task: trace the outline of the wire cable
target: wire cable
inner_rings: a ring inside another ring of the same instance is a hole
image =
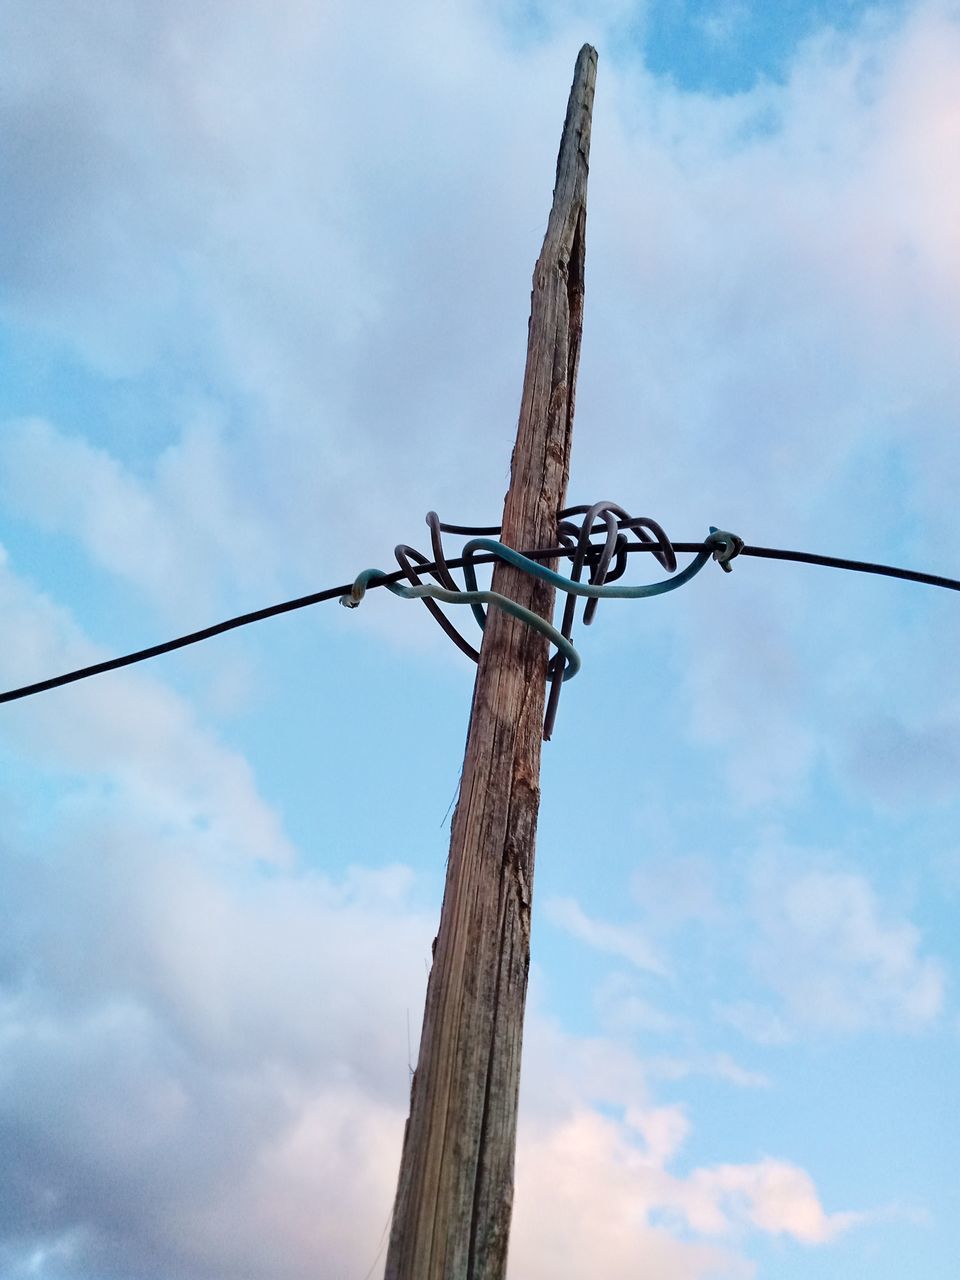
[[[157,657],[248,625],[349,594],[354,583],[347,583],[239,615],[210,626],[152,646],[0,693],[0,703],[8,703]],[[960,580],[886,565],[812,553],[745,545],[739,555],[758,558],[808,564],[890,577],[960,592]],[[529,560],[546,561],[572,558],[573,550],[565,545],[521,553]],[[369,583],[369,590],[404,581],[408,575],[401,569],[386,574]],[[704,542],[672,542],[673,549],[679,553],[700,553],[714,549]],[[660,549],[657,543],[630,543],[625,549],[626,553],[655,552]],[[467,561],[466,556],[445,561],[447,568],[462,568]],[[472,557],[474,564],[492,563],[496,556],[482,554]],[[436,562],[421,566],[423,572],[432,572],[440,568]],[[445,526],[446,531],[457,533],[460,527]],[[464,528],[464,533],[473,534],[477,530]]]

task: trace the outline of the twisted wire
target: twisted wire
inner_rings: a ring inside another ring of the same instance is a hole
[[[339,598],[351,590],[351,583],[345,583],[246,612],[194,631],[130,652],[0,692],[0,704],[10,703],[162,656],[258,622]],[[742,556],[822,567],[885,577],[960,592],[960,579],[896,566],[804,551],[746,545],[739,551]],[[570,538],[555,547],[526,550],[527,559],[549,561],[571,556]],[[705,542],[673,542],[674,551],[682,554],[713,550]],[[640,541],[621,548],[617,555],[656,551],[656,545]],[[371,583],[370,587],[385,587],[405,579],[404,571],[400,569]],[[497,526],[479,530],[444,524],[443,530],[454,534],[476,532],[497,533]],[[474,559],[476,564],[492,563],[498,557],[480,553]],[[449,570],[462,567],[462,558],[444,562]],[[433,563],[421,567],[430,574],[441,566]]]
[[[580,505],[568,508],[561,512],[558,533],[562,541],[575,538],[575,548],[569,577],[574,583],[580,580],[585,563],[590,563],[590,584],[603,585],[621,577],[626,567],[626,531],[632,531],[642,543],[655,545],[654,555],[669,574],[677,570],[677,561],[673,546],[659,523],[645,517],[634,519],[618,504],[602,500],[590,506]],[[543,733],[545,740],[550,740],[555,723],[565,664],[560,651],[551,659],[548,669],[549,692],[547,698]],[[576,595],[567,592],[560,632],[567,638],[571,638],[576,608]],[[588,599],[583,611],[583,625],[592,625],[599,598]],[[598,547],[590,541],[597,521],[602,521],[605,535],[602,546]],[[579,526],[568,518],[575,515],[583,516]]]
[[[406,543],[396,546],[395,555],[408,587],[376,568],[359,573],[349,593],[341,597],[341,603],[353,609],[360,603],[368,587],[381,583],[399,597],[421,599],[443,630],[466,655],[478,662],[480,654],[440,608],[440,603],[469,605],[482,632],[486,622],[486,608],[493,606],[539,631],[557,648],[546,670],[549,684],[543,728],[544,740],[551,739],[562,684],[576,674],[582,664],[571,640],[578,598],[586,597],[583,618],[585,625],[591,625],[600,598],[643,598],[675,590],[697,574],[712,554],[726,571],[743,546],[742,538],[713,529],[692,563],[675,577],[658,583],[618,587],[612,585],[626,570],[629,532],[673,575],[678,570],[675,550],[661,525],[648,517],[633,517],[617,503],[605,501],[563,509],[558,516],[558,538],[572,562],[569,576],[564,576],[486,536],[500,533],[500,528],[445,525],[432,510],[427,516],[434,562]],[[478,589],[475,566],[479,553],[486,552],[563,591],[566,597],[560,628],[500,593]],[[442,541],[443,532],[474,536],[463,548],[462,564],[466,589],[460,588],[451,574]],[[420,569],[433,577],[436,583],[424,583]],[[603,543],[592,542],[595,531],[603,534]],[[587,584],[581,581],[584,568],[590,568]]]

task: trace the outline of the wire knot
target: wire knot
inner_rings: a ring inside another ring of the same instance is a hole
[[[713,557],[720,565],[723,570],[728,573],[732,571],[732,561],[743,551],[745,544],[744,540],[737,535],[711,526],[709,536],[706,540],[707,544],[713,546]]]
[[[571,640],[577,598],[586,598],[582,621],[590,625],[600,598],[645,598],[674,590],[695,576],[712,556],[729,573],[732,560],[744,549],[744,541],[736,535],[713,527],[693,562],[678,573],[675,549],[659,523],[647,517],[632,517],[619,505],[605,501],[588,506],[574,506],[559,512],[557,531],[561,546],[552,550],[551,558],[565,554],[573,561],[567,577],[485,535],[499,534],[501,529],[445,525],[433,511],[427,514],[435,563],[405,543],[394,550],[409,586],[390,580],[383,584],[400,597],[421,599],[449,637],[476,662],[480,654],[440,609],[440,604],[469,604],[481,630],[485,628],[487,608],[493,606],[542,634],[557,650],[548,665],[547,676],[550,687],[546,704],[543,733],[545,741],[551,737],[561,685],[576,674],[582,662]],[[502,594],[478,587],[475,562],[480,555],[493,556],[565,593],[566,598],[560,627]],[[626,568],[629,533],[639,540],[673,578],[639,586],[614,585]],[[472,536],[463,549],[464,589],[452,578],[442,543],[443,532]],[[368,568],[358,575],[349,593],[340,597],[341,605],[356,609],[369,585],[388,576],[382,571]],[[430,574],[436,582],[424,584],[417,570]],[[601,542],[590,541],[595,532],[603,537]],[[586,568],[588,581],[580,580]]]

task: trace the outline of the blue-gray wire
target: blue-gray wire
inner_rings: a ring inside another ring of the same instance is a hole
[[[537,630],[555,645],[565,660],[564,682],[576,675],[581,665],[580,656],[570,640],[544,618],[502,594],[478,588],[474,558],[485,551],[572,596],[594,599],[635,599],[656,596],[676,589],[692,579],[712,556],[729,573],[732,559],[743,549],[743,541],[736,535],[712,527],[703,548],[688,567],[670,579],[643,585],[599,585],[575,581],[548,568],[495,540],[483,537],[472,539],[463,547],[465,592],[431,584],[408,586],[389,581],[383,582],[391,592],[405,599],[433,599],[444,603],[469,604],[482,630],[486,623],[485,605],[496,607]],[[358,575],[349,594],[341,596],[340,603],[350,609],[358,606],[369,586],[391,577],[384,571],[371,567]]]

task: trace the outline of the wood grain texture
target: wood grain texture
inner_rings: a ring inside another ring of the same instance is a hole
[[[441,921],[427,994],[419,1060],[413,1083],[385,1274],[387,1280],[501,1280],[505,1273],[511,1211],[522,1031],[529,962],[530,920],[547,656],[546,639],[500,611],[490,610],[478,667],[459,799],[454,818]],[[553,204],[543,245],[534,271],[527,355],[517,436],[503,518],[503,541],[516,549],[557,545],[557,511],[565,504],[583,309],[587,172],[597,54],[585,45],[577,61],[558,158]],[[553,588],[505,564],[496,565],[492,586],[548,618],[553,614]]]

